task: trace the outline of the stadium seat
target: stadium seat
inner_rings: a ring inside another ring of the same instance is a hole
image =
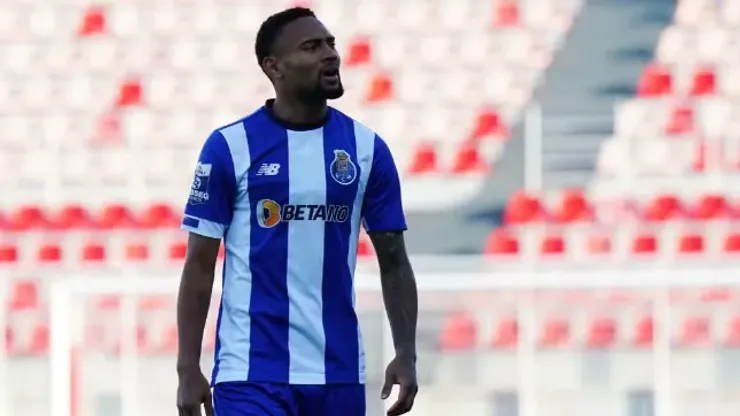
[[[679,245],[679,252],[683,254],[693,254],[702,253],[705,248],[704,240],[703,236],[696,234],[689,234],[680,236]]]
[[[568,320],[560,318],[553,318],[546,321],[542,329],[542,332],[539,339],[539,344],[543,347],[551,348],[564,346],[569,342],[570,332],[570,326]]]
[[[678,345],[685,347],[705,347],[709,345],[712,340],[710,330],[710,322],[708,318],[703,316],[691,316],[686,318],[682,325],[678,341]]]
[[[31,341],[27,353],[33,355],[43,355],[48,352],[49,344],[49,329],[47,323],[38,323],[33,329],[31,337]]]
[[[605,317],[601,317],[593,320],[590,324],[587,342],[587,346],[591,348],[604,348],[609,347],[616,341],[617,333],[617,324],[613,318]]]
[[[181,261],[185,260],[187,253],[187,243],[180,241],[172,243],[169,247],[168,254],[169,260],[174,261]]]
[[[675,219],[681,216],[682,210],[681,203],[677,197],[673,195],[660,195],[653,200],[645,209],[644,216],[645,220],[650,221],[662,221]]]
[[[593,211],[581,190],[565,190],[561,196],[561,198],[554,210],[553,219],[561,223],[588,222],[593,220]]]
[[[732,315],[727,322],[726,330],[724,340],[724,346],[731,348],[740,348],[740,316],[736,315]]]
[[[437,158],[437,152],[433,143],[420,143],[415,150],[414,155],[410,162],[409,171],[412,174],[422,174],[436,172],[439,168]]]
[[[651,347],[653,342],[654,334],[654,322],[651,316],[646,316],[639,318],[636,322],[635,329],[632,338],[632,344],[634,347],[641,348]]]
[[[507,317],[499,321],[494,330],[494,336],[491,344],[492,348],[503,349],[513,348],[517,346],[519,330],[516,318]]]
[[[18,250],[17,246],[8,243],[4,243],[0,242],[0,264],[5,264],[5,265],[18,262],[19,257]]]
[[[562,236],[556,235],[547,235],[541,242],[540,249],[540,253],[544,255],[563,255],[566,249],[566,245],[564,240]]]
[[[81,260],[86,263],[91,264],[97,263],[99,264],[105,261],[107,256],[107,251],[104,245],[96,242],[91,242],[86,244],[82,247]]]
[[[658,243],[655,235],[643,233],[636,236],[633,241],[632,248],[632,252],[635,254],[653,254],[657,252],[658,248]]]
[[[440,344],[440,348],[445,351],[457,351],[473,349],[477,341],[477,328],[475,322],[467,312],[457,312],[448,316],[441,333]]]
[[[489,172],[489,167],[483,158],[477,145],[473,143],[466,143],[457,150],[451,171],[456,174],[465,174],[474,173],[479,174]]]
[[[348,51],[345,55],[344,63],[349,66],[358,66],[368,64],[372,61],[372,52],[370,40],[363,37],[354,40],[351,44]]]
[[[652,97],[665,95],[670,93],[672,88],[672,81],[670,73],[666,69],[661,67],[658,65],[650,65],[645,68],[638,82],[638,95],[646,97]]]
[[[710,95],[715,94],[716,82],[715,73],[710,69],[699,69],[693,76],[691,91],[691,95],[697,96]]]
[[[521,224],[542,219],[544,216],[544,211],[538,199],[522,191],[520,191],[512,196],[506,207],[504,214],[504,224]]]
[[[518,254],[520,249],[518,241],[511,233],[504,229],[497,229],[490,233],[487,239],[485,250],[485,254],[498,255],[513,255]]]
[[[20,280],[14,282],[12,286],[12,291],[10,295],[10,308],[15,311],[24,310],[32,310],[38,308],[39,304],[38,283],[34,281],[26,280]]]
[[[142,243],[131,243],[126,246],[125,251],[125,260],[132,262],[144,262],[150,260],[150,254],[149,245]]]
[[[37,257],[39,263],[41,264],[60,263],[63,259],[63,252],[62,247],[58,244],[51,243],[47,243],[40,246],[38,250]]]
[[[106,18],[105,11],[102,7],[96,6],[90,6],[85,12],[78,30],[78,35],[86,37],[102,34],[106,32],[107,23]]]

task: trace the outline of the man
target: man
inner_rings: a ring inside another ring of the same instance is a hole
[[[398,174],[387,144],[372,131],[327,104],[327,100],[342,97],[343,90],[334,38],[308,8],[292,8],[269,17],[258,31],[255,48],[259,64],[274,86],[276,98],[245,118],[214,131],[204,143],[181,227],[191,232],[178,300],[179,351],[177,368],[179,377],[178,404],[180,416],[200,415],[203,404],[207,415],[227,416],[365,416],[364,355],[354,301],[353,279],[359,230],[362,221],[374,245],[380,265],[382,289],[397,354],[387,368],[381,398],[387,398],[394,384],[400,384],[398,400],[388,409],[388,415],[402,415],[411,409],[417,392],[415,335],[417,315],[417,294],[414,276],[406,253],[403,234],[406,228]],[[210,387],[199,367],[202,337],[213,284],[215,262],[222,237],[225,245],[223,288],[217,326],[215,363]]]

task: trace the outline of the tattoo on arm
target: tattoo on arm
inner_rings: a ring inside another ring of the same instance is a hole
[[[369,234],[377,255],[380,268],[382,291],[387,314],[389,319],[396,352],[399,355],[408,355],[415,358],[416,350],[416,331],[418,311],[418,296],[415,278],[406,250],[403,232],[382,232]]]

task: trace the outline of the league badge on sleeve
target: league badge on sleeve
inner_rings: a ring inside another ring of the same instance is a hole
[[[335,181],[341,185],[349,185],[355,181],[357,174],[357,168],[350,158],[350,154],[344,150],[338,149],[334,151],[335,157],[330,166],[330,174]]]
[[[208,203],[209,197],[209,185],[212,166],[211,164],[205,164],[198,161],[196,168],[193,182],[191,186],[189,201],[190,204],[195,205]]]

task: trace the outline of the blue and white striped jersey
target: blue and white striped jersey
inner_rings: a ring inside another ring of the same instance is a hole
[[[252,381],[303,384],[364,383],[364,353],[355,305],[353,282],[361,221],[368,232],[406,230],[398,173],[387,144],[371,130],[337,110],[331,108],[323,124],[311,126],[291,126],[275,118],[269,102],[248,117],[214,131],[206,141],[201,152],[182,224],[183,229],[211,238],[223,238],[225,246],[223,289],[218,319],[213,384],[230,381]]]

